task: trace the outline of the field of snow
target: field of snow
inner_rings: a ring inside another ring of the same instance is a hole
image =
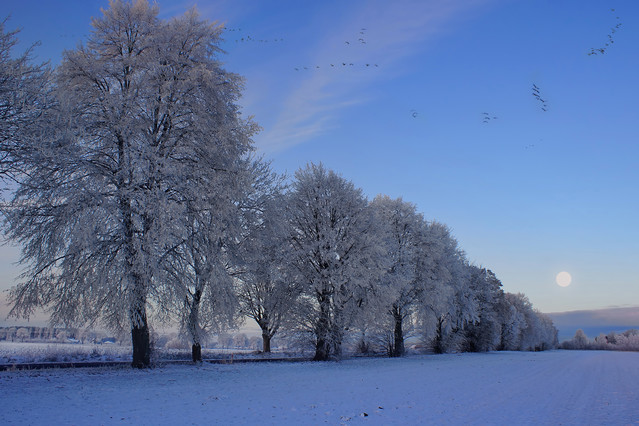
[[[390,425],[425,424],[540,424],[609,425],[639,423],[639,352],[552,351],[539,353],[519,352],[412,356],[404,359],[354,359],[337,362],[272,363],[213,365],[177,365],[147,370],[117,369],[113,368],[0,372],[0,424],[226,424],[271,424],[275,425],[352,424]]]

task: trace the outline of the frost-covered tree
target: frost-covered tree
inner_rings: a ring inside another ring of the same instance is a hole
[[[505,293],[505,301],[510,307],[510,316],[506,318],[514,319],[513,324],[501,324],[507,331],[508,340],[505,344],[502,342],[502,347],[507,350],[520,350],[527,351],[551,349],[557,346],[557,330],[554,326],[551,319],[533,308],[532,304],[524,294]]]
[[[501,288],[501,283],[492,271],[488,269],[470,265],[470,284],[474,289],[478,304],[478,317],[477,321],[471,322],[466,326],[466,338],[467,350],[473,352],[482,352],[494,350],[499,346],[501,335],[501,325],[499,321],[497,306],[503,298],[503,292]]]
[[[417,213],[414,205],[398,199],[394,200],[386,196],[378,196],[369,204],[374,214],[376,232],[380,238],[381,247],[387,266],[372,296],[375,300],[369,301],[370,308],[374,310],[373,317],[377,317],[382,323],[390,337],[387,344],[387,350],[390,356],[395,357],[402,356],[405,351],[404,343],[405,337],[405,322],[413,316],[415,306],[422,289],[417,279],[420,253],[419,248],[425,224],[422,215]],[[382,311],[386,314],[379,318]]]
[[[296,172],[287,204],[287,213],[291,231],[290,239],[292,247],[291,260],[297,269],[303,296],[309,302],[308,327],[313,332],[315,347],[315,360],[324,360],[341,356],[344,333],[351,324],[365,298],[365,290],[377,272],[378,250],[367,202],[360,189],[334,172],[326,170],[323,165],[311,164]]]
[[[211,331],[219,332],[236,327],[243,321],[241,290],[238,286],[241,278],[246,278],[249,256],[253,256],[251,261],[262,263],[262,253],[251,253],[248,249],[250,237],[257,238],[259,224],[264,220],[266,207],[269,201],[280,188],[281,178],[270,171],[270,164],[260,159],[246,157],[233,166],[235,179],[218,189],[216,198],[203,197],[187,201],[187,213],[183,218],[184,240],[164,255],[163,268],[166,274],[162,288],[166,293],[164,299],[173,301],[172,308],[167,310],[179,318],[182,330],[186,332],[192,343],[192,357],[194,361],[201,361],[201,346],[203,335]]]
[[[163,289],[167,291],[167,298],[175,303],[169,312],[176,312],[183,329],[188,335],[192,343],[192,356],[194,361],[201,361],[201,346],[202,334],[212,330],[219,332],[226,329],[234,328],[242,322],[245,304],[240,305],[245,299],[245,286],[239,283],[246,283],[255,265],[262,266],[266,259],[258,244],[253,243],[265,238],[263,223],[271,220],[267,208],[277,195],[281,197],[282,178],[271,172],[269,163],[259,158],[246,157],[233,166],[235,179],[218,189],[216,198],[195,198],[187,202],[187,213],[182,219],[185,232],[183,241],[165,254],[164,268],[167,275]],[[279,327],[262,318],[258,321],[268,329],[271,337]],[[270,260],[281,262],[281,256]],[[276,298],[275,294],[268,294],[268,298]]]
[[[241,205],[243,237],[238,245],[238,292],[243,314],[254,320],[260,328],[262,336],[262,351],[271,352],[271,340],[280,328],[291,321],[291,313],[296,307],[296,302],[300,294],[300,283],[294,278],[295,271],[289,262],[291,250],[288,224],[285,217],[285,197],[282,192],[284,188],[281,177],[271,172],[269,164],[262,161],[256,161],[253,165],[253,180]]]
[[[616,342],[614,345],[614,349],[618,350],[631,351],[639,351],[639,330],[635,329],[630,329],[616,336]]]
[[[427,341],[431,341],[431,345],[436,353],[459,350],[463,343],[463,329],[466,324],[477,319],[477,303],[469,283],[468,265],[464,252],[460,249],[456,240],[451,234],[449,228],[443,224],[435,221],[428,224],[421,245],[421,264],[418,269],[420,285],[424,288],[421,292],[419,308],[422,326],[422,333]]]
[[[509,297],[505,296],[497,303],[496,310],[500,324],[501,333],[500,334],[500,342],[497,347],[498,350],[518,350],[519,348],[520,337],[522,329],[526,327],[526,320],[524,315],[515,308],[509,301]]]
[[[242,158],[252,147],[253,124],[240,118],[237,105],[242,80],[222,69],[216,58],[221,28],[200,19],[194,10],[167,22],[157,19],[158,8],[140,0],[131,3],[113,0],[101,17],[92,19],[93,31],[86,44],[65,53],[56,73],[55,94],[58,107],[45,117],[48,126],[29,161],[27,177],[16,191],[5,225],[11,239],[23,245],[22,262],[28,266],[22,282],[11,290],[12,315],[27,316],[38,306],[48,307],[53,323],[86,323],[101,319],[113,327],[131,327],[134,366],[143,367],[150,363],[150,341],[147,309],[163,305],[162,263],[167,253],[183,243],[188,235],[186,223],[193,218],[188,209],[198,212],[208,208],[217,220],[213,207],[234,202],[226,190],[235,191],[240,181]]]
[[[43,130],[39,118],[49,106],[48,94],[50,71],[46,65],[36,65],[31,63],[31,48],[19,55],[14,49],[18,41],[18,30],[10,31],[6,28],[7,18],[0,22],[0,179],[19,179],[23,171],[22,157],[30,150],[30,146],[34,137]]]
[[[187,335],[191,343],[193,362],[202,361],[201,349],[203,340],[209,332],[218,332],[235,327],[240,320],[239,305],[234,288],[233,273],[223,241],[228,235],[224,232],[220,232],[220,228],[226,229],[227,222],[211,211],[188,212],[185,218],[190,220],[185,224],[186,238],[182,243],[168,251],[162,262],[162,269],[159,278],[163,284],[159,289],[163,305],[159,315],[161,319],[170,320],[177,317],[182,332]]]
[[[558,346],[562,349],[575,350],[580,350],[584,349],[591,350],[606,350],[629,351],[639,351],[639,330],[633,329],[627,330],[622,333],[611,332],[607,334],[601,333],[591,341],[580,328],[572,339],[564,341]]]
[[[262,352],[271,352],[271,340],[278,331],[292,320],[292,311],[296,309],[297,300],[300,295],[300,283],[295,277],[295,271],[288,262],[290,258],[290,248],[286,223],[282,214],[282,197],[276,197],[266,206],[264,218],[259,224],[254,224],[244,244],[244,256],[243,270],[239,277],[238,289],[243,313],[255,321],[260,328],[262,336]]]
[[[538,331],[538,339],[534,348],[534,350],[546,350],[553,349],[558,347],[558,331],[554,325],[552,319],[548,315],[544,314],[535,308],[534,312],[537,319]]]
[[[562,343],[562,349],[567,349],[578,350],[587,349],[590,343],[590,340],[582,329],[578,329],[572,339]]]
[[[449,335],[448,337],[450,350],[459,351],[465,350],[467,346],[467,327],[474,322],[479,321],[480,306],[476,288],[472,286],[469,265],[465,257],[462,261],[453,263],[453,278],[450,284],[452,288],[452,298],[449,299],[449,310],[447,314],[449,323]]]

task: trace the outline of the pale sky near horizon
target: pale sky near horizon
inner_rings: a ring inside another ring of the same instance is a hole
[[[264,130],[254,138],[259,151],[272,161],[276,171],[292,173],[309,162],[321,162],[362,188],[369,198],[381,193],[414,203],[424,216],[447,224],[471,261],[495,271],[507,292],[523,292],[542,313],[639,305],[639,143],[639,86],[636,75],[639,65],[639,2],[634,0],[602,1],[502,0],[296,1],[221,0],[197,2],[203,18],[222,22],[226,26],[223,61],[226,68],[247,78],[242,107]],[[63,49],[72,49],[90,33],[90,16],[97,16],[108,1],[69,0],[65,1],[2,0],[0,18],[9,15],[8,29],[21,27],[21,49],[38,40],[43,44],[35,50],[37,60],[59,63]],[[2,246],[0,250],[0,291],[10,287],[19,271],[17,250]],[[159,0],[160,18],[171,18],[196,4],[192,1]],[[567,288],[556,285],[555,276],[565,270],[573,277]],[[605,48],[604,54],[588,55],[595,48]]]

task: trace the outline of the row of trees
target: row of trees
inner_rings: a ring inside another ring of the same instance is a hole
[[[238,102],[242,86],[242,78],[223,69],[217,59],[222,27],[199,19],[195,9],[167,22],[157,19],[158,8],[140,0],[131,3],[113,0],[100,18],[93,19],[93,31],[86,44],[66,53],[56,69],[30,64],[29,52],[16,58],[11,54],[17,35],[0,27],[0,176],[11,186],[11,200],[3,205],[5,235],[23,247],[21,262],[26,267],[20,283],[11,290],[12,316],[27,317],[38,307],[46,307],[53,324],[94,326],[98,321],[116,330],[130,327],[134,366],[143,367],[150,364],[149,318],[162,322],[178,321],[192,342],[193,360],[201,359],[202,332],[229,329],[249,315],[262,329],[264,351],[268,351],[271,338],[281,329],[313,343],[317,361],[341,356],[343,343],[357,335],[363,349],[382,338],[390,355],[402,356],[407,330],[434,342],[435,351],[543,348],[554,344],[554,326],[521,295],[504,294],[493,272],[470,264],[444,224],[425,221],[412,204],[381,196],[369,202],[352,183],[314,163],[298,171],[289,187],[263,161],[251,155],[256,124],[241,115]]]
[[[70,328],[36,327],[17,327],[0,327],[0,341],[39,342],[66,342],[70,339],[76,342],[82,342],[99,343],[107,339],[114,342],[117,339],[109,337],[106,333],[98,331],[84,329]]]
[[[607,334],[602,333],[593,339],[589,339],[583,330],[580,328],[572,339],[562,342],[560,346],[561,349],[578,350],[604,350],[627,351],[639,351],[639,330],[635,329],[630,329],[621,333],[611,332]]]
[[[391,356],[403,356],[406,337],[413,336],[439,353],[448,351],[529,350],[546,349],[557,345],[556,330],[548,317],[536,311],[524,295],[503,293],[500,282],[492,271],[469,263],[447,227],[441,223],[426,221],[411,203],[379,195],[369,202],[352,183],[321,165],[311,164],[297,172],[290,188],[284,193],[273,193],[261,219],[247,241],[251,248],[244,258],[244,271],[238,275],[240,301],[244,313],[255,320],[262,330],[264,350],[268,350],[270,339],[283,326],[288,336],[309,336],[318,360],[340,357],[344,343],[354,344],[363,351],[384,351]]]

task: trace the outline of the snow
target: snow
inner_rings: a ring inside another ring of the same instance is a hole
[[[391,425],[398,424],[627,424],[639,422],[639,352],[551,351],[542,353],[516,352],[411,356],[403,359],[371,358],[352,359],[339,362],[270,363],[187,366],[176,365],[146,370],[118,369],[92,369],[0,372],[0,424],[296,424],[352,424]]]

